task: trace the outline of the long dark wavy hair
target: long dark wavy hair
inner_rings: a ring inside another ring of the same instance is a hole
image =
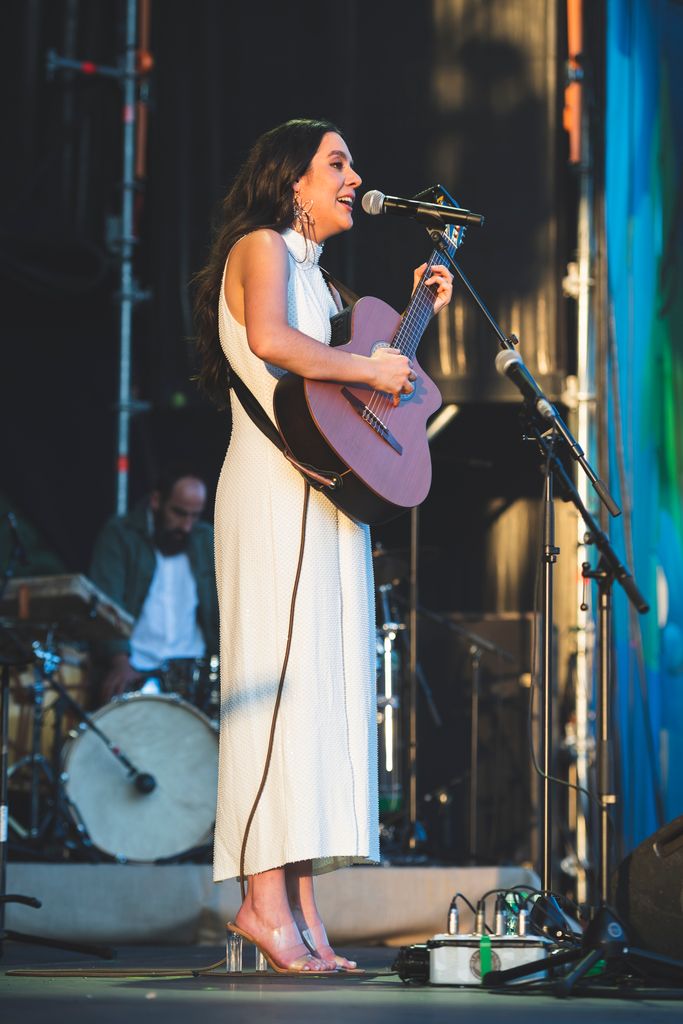
[[[325,120],[293,119],[263,134],[254,145],[230,190],[222,202],[220,215],[207,263],[195,276],[194,310],[196,331],[195,340],[199,358],[198,382],[203,389],[220,407],[226,405],[229,386],[229,365],[221,348],[218,335],[218,303],[225,261],[231,248],[240,237],[256,229],[266,227],[279,231],[291,226],[294,218],[292,186],[307,170],[325,134],[331,132],[342,133],[335,125]]]

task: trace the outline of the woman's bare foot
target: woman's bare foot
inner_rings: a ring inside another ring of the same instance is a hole
[[[298,922],[300,931],[307,948],[319,959],[329,966],[342,971],[351,971],[357,969],[357,963],[335,953],[330,944],[322,921],[318,918],[317,922],[313,924],[305,921]]]
[[[280,869],[250,877],[247,896],[235,919],[235,925],[247,936],[256,943],[272,964],[281,969],[299,972],[320,972],[334,970],[326,962],[312,954],[303,941],[287,900],[284,884],[284,872]],[[282,874],[281,879],[276,876]]]
[[[311,861],[288,864],[285,870],[287,895],[293,917],[308,948],[331,969],[346,970],[356,970],[356,963],[336,954],[330,945],[316,904],[311,867]]]

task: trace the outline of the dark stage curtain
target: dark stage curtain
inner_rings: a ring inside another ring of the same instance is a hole
[[[556,370],[565,368],[556,295],[549,286],[555,260],[556,145],[556,5],[535,0],[500,0],[484,6],[467,0],[427,3],[261,3],[255,6],[212,0],[153,2],[148,178],[138,201],[137,281],[152,297],[136,310],[133,360],[134,394],[150,406],[132,421],[132,499],[144,492],[165,455],[190,455],[213,486],[229,435],[229,418],[206,405],[190,380],[193,370],[189,281],[206,256],[212,213],[257,134],[292,116],[328,116],[343,129],[366,187],[406,196],[442,180],[461,203],[489,215],[484,231],[470,230],[460,260],[508,330],[512,305],[525,323],[540,324]],[[115,404],[118,372],[115,256],[111,245],[119,203],[120,95],[114,80],[46,73],[47,50],[113,65],[121,52],[124,5],[118,0],[29,0],[6,7],[3,68],[14,99],[6,131],[11,159],[3,162],[2,264],[0,268],[5,358],[3,487],[10,501],[34,521],[72,570],[86,567],[94,534],[114,505]],[[533,460],[515,444],[515,415],[481,379],[482,352],[497,350],[460,293],[457,306],[470,331],[465,339],[452,315],[441,330],[429,327],[422,360],[464,410],[434,446],[435,486],[423,510],[424,529],[444,550],[439,573],[425,569],[425,594],[441,607],[495,610],[497,598],[481,583],[490,501],[535,497],[538,489]],[[353,232],[328,244],[323,263],[361,294],[377,294],[400,309],[408,299],[412,268],[424,260],[432,248],[423,228],[411,221],[366,217],[359,211]],[[408,542],[405,519],[379,532],[386,545],[401,546]],[[536,332],[524,339],[526,357],[534,364]]]

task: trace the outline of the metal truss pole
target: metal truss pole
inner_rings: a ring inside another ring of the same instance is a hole
[[[126,45],[123,84],[123,132],[122,201],[120,242],[119,349],[119,378],[116,477],[116,511],[120,516],[127,511],[128,501],[130,421],[131,415],[131,375],[132,320],[136,297],[133,263],[136,242],[134,216],[136,182],[135,169],[137,120],[136,116],[137,0],[127,0],[125,32]]]
[[[579,55],[583,54],[584,12],[581,0],[574,0],[568,5],[569,23],[569,89],[575,88],[578,95],[578,110],[575,110],[576,149],[570,148],[570,161],[575,163],[579,176],[576,262],[570,265],[564,291],[577,302],[577,375],[575,399],[577,440],[585,451],[594,452],[596,443],[596,347],[594,305],[595,224],[594,211],[594,170],[591,137],[592,128],[588,104],[583,96],[583,69]],[[576,516],[577,594],[574,729],[572,741],[576,784],[586,790],[589,786],[589,774],[594,748],[592,722],[595,634],[595,618],[585,600],[585,582],[582,575],[582,565],[586,561],[585,526],[581,517]],[[585,793],[578,791],[574,821],[568,823],[574,834],[574,856],[565,858],[566,870],[576,878],[576,901],[588,901],[587,874],[594,852],[589,849],[589,810]],[[581,500],[589,510],[594,511],[594,492],[584,474],[578,474],[577,487]]]
[[[111,240],[119,262],[119,288],[117,297],[119,312],[119,380],[117,406],[116,477],[116,512],[121,515],[127,510],[130,460],[129,455],[130,420],[133,413],[149,407],[147,403],[136,401],[131,398],[133,315],[136,303],[149,298],[149,293],[138,289],[134,275],[134,258],[137,241],[135,220],[136,214],[136,195],[140,192],[144,169],[144,145],[146,129],[146,103],[138,100],[138,84],[152,70],[153,60],[147,48],[152,0],[125,0],[125,53],[117,66],[105,66],[89,60],[76,60],[59,56],[55,51],[48,51],[46,64],[49,79],[57,72],[78,72],[84,75],[116,78],[122,85],[122,143],[121,212],[117,237]],[[141,32],[143,51],[138,51],[138,9],[141,13]]]

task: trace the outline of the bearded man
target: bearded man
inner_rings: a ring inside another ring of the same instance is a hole
[[[206,485],[197,474],[184,468],[175,468],[159,480],[154,490],[127,515],[114,517],[105,524],[96,541],[90,571],[92,581],[134,617],[135,625],[129,640],[111,641],[101,653],[105,661],[99,701],[105,703],[125,691],[140,687],[144,680],[165,664],[176,659],[198,659],[218,653],[218,613],[214,566],[212,526],[200,519],[206,504]]]

